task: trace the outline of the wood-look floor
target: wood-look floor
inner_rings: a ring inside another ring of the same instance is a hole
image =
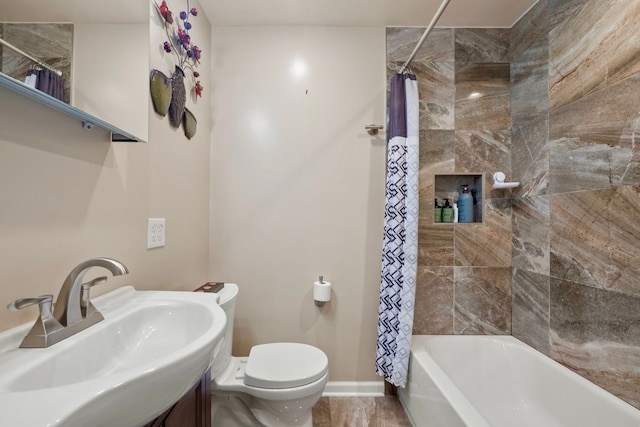
[[[313,408],[313,427],[411,427],[411,424],[400,403],[397,396],[390,395],[383,397],[323,397]]]

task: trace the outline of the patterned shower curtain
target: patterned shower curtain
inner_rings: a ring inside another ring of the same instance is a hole
[[[419,103],[416,76],[411,74],[397,74],[392,78],[389,113],[386,192],[384,234],[376,358],[376,373],[391,383],[402,388],[406,385],[413,319],[417,265],[418,219],[418,200],[419,138],[418,107]]]

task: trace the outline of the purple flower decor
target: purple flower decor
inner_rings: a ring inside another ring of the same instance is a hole
[[[165,0],[163,0],[161,4],[156,6],[164,20],[167,37],[168,40],[163,43],[163,48],[166,53],[174,53],[177,60],[177,65],[186,75],[189,74],[193,83],[193,87],[197,96],[201,96],[203,87],[194,79],[200,74],[194,69],[200,62],[202,52],[198,46],[194,44],[189,32],[192,28],[192,24],[188,18],[197,16],[198,12],[196,8],[189,8],[189,0],[187,0],[187,11],[182,11],[178,14],[179,20],[174,20],[174,15],[169,9]]]

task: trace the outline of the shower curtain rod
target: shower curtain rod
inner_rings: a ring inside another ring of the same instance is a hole
[[[63,73],[42,61],[28,54],[12,44],[0,37],[0,44],[4,45],[14,51],[30,60],[38,65],[51,71],[55,73],[59,76],[62,76]]]
[[[451,0],[443,0],[439,8],[434,16],[423,34],[415,47],[413,51],[405,63],[400,69],[399,74],[404,73],[413,60],[418,51],[421,47],[443,13]]]

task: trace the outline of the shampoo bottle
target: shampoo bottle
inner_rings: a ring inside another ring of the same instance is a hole
[[[441,223],[442,221],[442,206],[438,204],[438,201],[436,197],[435,201],[435,205],[434,212],[435,212],[434,217],[434,222],[437,223]]]
[[[454,216],[453,211],[453,207],[449,204],[449,199],[445,199],[445,204],[443,208],[442,209],[442,222],[447,223],[453,223],[453,218]]]
[[[461,223],[470,223],[474,221],[473,202],[473,198],[469,190],[468,185],[462,185],[463,190],[459,197],[458,202],[458,221]]]
[[[474,222],[479,222],[479,218],[478,201],[476,195],[476,190],[472,188],[471,192],[473,200],[473,206]]]

